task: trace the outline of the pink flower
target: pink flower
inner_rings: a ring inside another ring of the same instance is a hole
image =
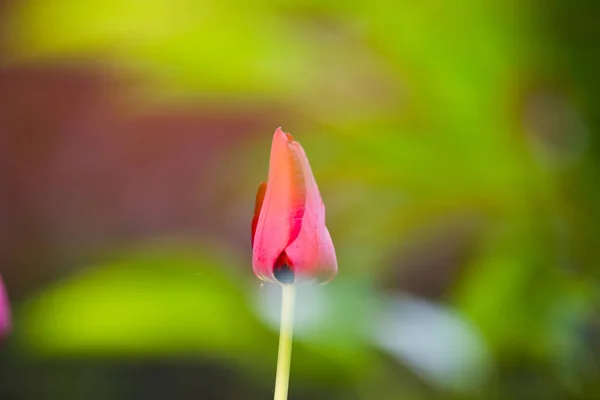
[[[0,275],[0,338],[1,338],[8,334],[11,328],[11,315],[9,303],[7,294],[4,287],[2,280]]]
[[[252,225],[253,263],[253,271],[259,278],[273,283],[288,284],[298,281],[316,281],[325,283],[331,281],[337,273],[337,261],[333,244],[325,223],[325,208],[303,147],[279,127],[274,134],[271,150],[268,183],[260,183],[256,199],[255,213]]]

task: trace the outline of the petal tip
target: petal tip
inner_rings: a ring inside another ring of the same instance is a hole
[[[284,139],[289,143],[295,142],[293,136],[289,133],[284,132],[281,127],[278,127],[275,132],[276,137],[278,134],[282,139],[286,138]]]

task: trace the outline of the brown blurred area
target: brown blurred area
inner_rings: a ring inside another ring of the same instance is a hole
[[[214,178],[214,169],[225,152],[251,138],[254,133],[271,129],[275,124],[272,110],[237,110],[231,108],[209,111],[191,103],[183,107],[138,109],[126,103],[127,91],[135,87],[136,83],[91,64],[74,65],[70,63],[39,66],[0,67],[0,157],[2,164],[0,219],[0,260],[6,281],[10,283],[11,295],[16,298],[66,272],[64,266],[88,263],[112,245],[147,236],[223,234],[222,219],[213,210],[215,194],[227,191],[227,183]],[[247,245],[241,235],[248,221],[240,221],[239,246]]]

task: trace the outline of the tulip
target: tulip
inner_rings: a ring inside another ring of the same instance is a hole
[[[278,357],[274,396],[275,400],[287,400],[293,331],[293,314],[295,295],[293,283],[311,281],[326,283],[332,280],[337,273],[337,260],[332,240],[325,224],[325,209],[307,157],[301,145],[289,134],[278,128],[275,132],[272,142],[267,183],[261,183],[256,198],[255,211],[252,223],[253,269],[259,279],[282,285],[282,305]]]
[[[11,314],[8,299],[2,280],[0,275],[0,338],[4,337],[10,331],[11,325]]]
[[[268,183],[261,183],[257,192],[255,211],[252,227],[253,261],[254,272],[259,278],[272,283],[289,284],[295,281],[315,281],[323,283],[331,281],[337,273],[337,262],[332,240],[325,224],[325,209],[307,157],[301,145],[289,134],[278,128],[274,134],[271,150]]]

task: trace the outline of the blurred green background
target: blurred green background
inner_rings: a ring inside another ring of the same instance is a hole
[[[387,400],[454,399],[600,399],[600,252],[600,3],[593,1],[369,1],[321,2],[309,0],[221,1],[161,0],[15,1],[0,1],[0,269],[14,308],[14,330],[0,348],[0,399],[271,399],[276,358],[279,292],[252,275],[249,233],[257,184],[266,178],[270,140],[277,125],[292,133],[307,151],[327,208],[328,225],[337,249],[340,273],[332,285],[300,289],[289,399]]]

